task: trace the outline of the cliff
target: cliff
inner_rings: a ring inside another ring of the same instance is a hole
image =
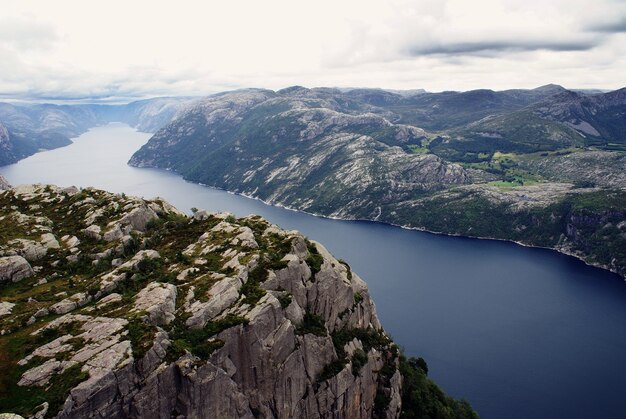
[[[336,260],[321,244],[310,241],[297,232],[283,230],[255,215],[242,218],[198,211],[190,218],[161,199],[146,200],[94,190],[35,185],[0,191],[0,365],[4,372],[0,381],[0,410],[34,417],[55,416],[61,418],[109,417],[169,418],[174,417],[335,417],[398,417],[402,410],[403,383],[400,365],[409,366],[382,328],[365,283],[342,261]],[[450,415],[473,417],[470,407],[445,397],[440,390],[430,390]]]

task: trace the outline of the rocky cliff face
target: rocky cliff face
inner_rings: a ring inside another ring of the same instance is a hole
[[[228,214],[210,214],[200,210],[189,218],[161,199],[148,201],[94,190],[35,185],[0,191],[0,361],[4,372],[0,382],[0,410],[41,417],[45,415],[63,418],[106,417],[335,417],[398,417],[401,407],[401,380],[398,349],[383,332],[365,283],[344,262],[336,260],[321,244],[310,241],[297,232],[283,230],[254,215],[237,219]]]

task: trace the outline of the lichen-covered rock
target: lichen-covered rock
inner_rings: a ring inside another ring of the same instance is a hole
[[[55,304],[50,307],[50,311],[51,311],[57,314],[65,314],[79,307],[81,307],[91,301],[91,296],[85,293],[78,293]]]
[[[59,243],[56,238],[52,233],[46,233],[41,235],[41,242],[46,248],[51,249],[59,249],[60,247]]]
[[[107,231],[105,233],[103,237],[105,241],[109,242],[121,239],[124,235],[124,234],[119,224],[116,223],[116,224]]]

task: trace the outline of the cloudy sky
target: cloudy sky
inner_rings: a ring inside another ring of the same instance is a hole
[[[26,98],[94,98],[102,100],[170,95],[199,95],[245,87],[263,87],[276,89],[296,84],[307,86],[353,86],[404,89],[424,88],[430,91],[450,90],[528,88],[554,82],[570,88],[614,89],[626,86],[626,0],[342,0],[162,1],[156,0],[56,1],[3,0],[0,12],[0,96]]]

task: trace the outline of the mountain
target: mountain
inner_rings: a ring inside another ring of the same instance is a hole
[[[561,92],[516,111],[491,115],[450,132],[449,138],[437,143],[433,143],[431,149],[437,154],[456,161],[481,161],[480,154],[492,156],[494,152],[504,152],[527,153],[551,151],[573,147],[598,147],[608,150],[626,150],[626,88],[617,91],[590,96],[570,91]]]
[[[349,211],[352,207],[375,209],[380,204],[402,200],[420,193],[440,189],[447,185],[467,183],[469,176],[460,165],[446,163],[435,155],[406,154],[401,148],[419,144],[426,138],[425,131],[411,126],[394,124],[375,114],[367,113],[354,115],[319,106],[319,101],[290,95],[275,96],[265,91],[252,91],[209,98],[199,103],[156,134],[143,148],[133,155],[130,164],[138,166],[154,166],[175,170],[196,181],[258,197],[269,202],[284,203],[312,212],[329,213],[338,210]]]
[[[626,122],[622,110],[626,103],[623,90],[595,95],[582,95],[553,84],[530,90],[425,93],[408,97],[377,89],[308,89],[297,86],[279,91],[253,89],[225,93],[197,101],[156,133],[130,160],[131,166],[158,167],[178,172],[187,179],[311,213],[347,219],[367,219],[443,233],[513,240],[535,246],[550,247],[626,276],[626,193],[623,182],[625,169],[619,146],[626,138],[620,127]],[[599,135],[589,135],[591,128]],[[422,120],[423,126],[412,124]]]
[[[560,122],[574,129],[586,139],[586,143],[590,145],[598,145],[622,150],[626,150],[626,87],[619,90],[602,94],[588,95],[570,92],[555,96],[534,106],[532,110],[537,115],[544,119]]]
[[[71,144],[71,139],[93,127],[111,122],[124,122],[142,131],[153,132],[173,119],[177,112],[194,100],[190,98],[157,98],[134,102],[124,105],[80,105],[18,104],[0,103],[0,165],[10,164],[44,149],[51,149]]]
[[[344,418],[441,417],[476,418],[468,404],[450,399],[428,377],[424,359],[406,359],[381,327],[366,285],[346,262],[334,258],[321,244],[311,241],[296,231],[285,231],[255,215],[242,218],[198,211],[190,218],[161,199],[147,200],[92,189],[62,188],[50,185],[26,185],[0,192],[0,356],[4,373],[0,377],[0,411],[35,417],[54,416],[61,418],[110,417],[164,418],[177,417],[313,417]]]

